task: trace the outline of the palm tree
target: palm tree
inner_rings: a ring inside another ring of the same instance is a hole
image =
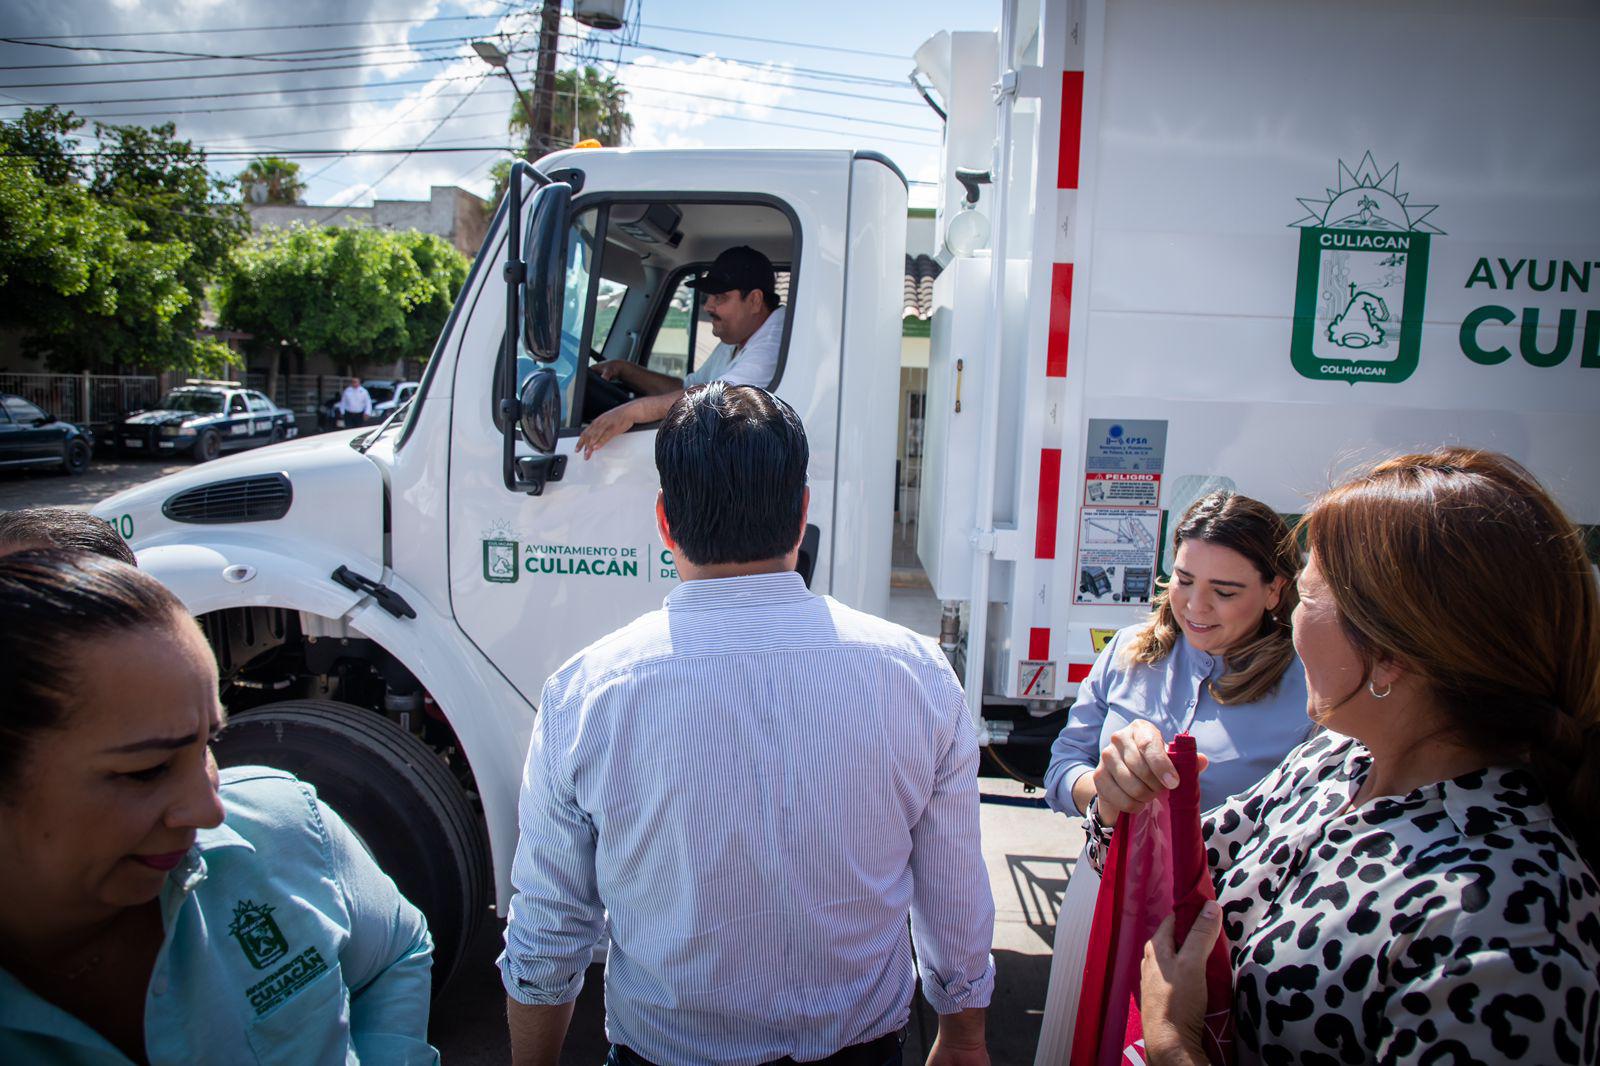
[[[548,149],[570,146],[580,139],[593,139],[608,147],[622,146],[629,142],[634,124],[627,110],[628,91],[612,76],[603,74],[595,67],[587,66],[580,72],[575,68],[558,71],[555,77],[554,133]],[[525,137],[530,125],[521,99],[515,102],[509,124],[512,133]],[[575,93],[577,128],[574,129],[574,97]]]
[[[249,203],[287,204],[292,205],[298,203],[308,184],[299,178],[300,165],[282,157],[264,156],[255,159],[237,176],[243,199]]]

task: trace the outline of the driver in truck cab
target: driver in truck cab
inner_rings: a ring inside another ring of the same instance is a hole
[[[779,359],[785,312],[778,302],[775,271],[768,257],[748,246],[737,246],[721,252],[706,273],[688,285],[703,294],[703,308],[719,343],[705,363],[680,380],[621,358],[600,362],[593,370],[605,380],[618,382],[639,395],[597,415],[583,430],[575,449],[587,458],[613,438],[637,425],[660,421],[686,389],[714,381],[765,388],[772,381]]]

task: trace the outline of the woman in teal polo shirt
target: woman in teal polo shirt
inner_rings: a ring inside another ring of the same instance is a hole
[[[0,1062],[86,1064],[437,1062],[426,1037],[432,946],[421,914],[403,898],[335,813],[293,776],[263,767],[218,772],[208,744],[223,723],[213,656],[195,621],[160,583],[119,562],[78,554],[27,552],[0,559],[0,870],[6,871],[0,917]]]

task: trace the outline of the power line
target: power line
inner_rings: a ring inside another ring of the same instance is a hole
[[[242,60],[288,62],[293,55],[304,55],[309,59],[310,53],[354,48],[361,52],[378,52],[417,48],[435,51],[439,48],[422,46],[466,43],[472,37],[427,38],[422,41],[368,46],[338,46],[326,49],[291,50],[277,53],[246,53],[230,54],[141,49],[115,49],[90,46],[47,44],[20,37],[0,37],[0,42],[83,52],[122,51],[164,55],[168,60],[127,61],[132,62]],[[812,79],[902,89],[908,88],[903,79],[882,78],[787,64],[783,66],[787,72]],[[712,59],[757,70],[771,70],[776,64],[633,42],[620,42],[620,47],[696,59]],[[74,84],[129,84],[170,79],[156,78],[136,79],[128,78],[79,82]],[[11,88],[44,88],[59,87],[66,83],[22,83],[7,86]],[[57,69],[87,65],[119,65],[114,62],[103,64],[68,64],[38,65],[46,69]],[[275,73],[273,71],[196,75],[200,77],[245,76],[254,73]],[[589,62],[588,55],[562,50],[561,55]],[[316,61],[331,60],[340,56],[322,56]],[[33,67],[1,68],[0,69],[37,69]],[[379,66],[375,63],[356,66]],[[912,107],[921,105],[907,101]]]
[[[468,57],[456,55],[442,55],[364,63],[282,68],[250,71],[143,77],[138,78],[83,80],[70,82],[0,84],[0,89],[33,89],[76,88],[81,86],[137,84],[177,81],[185,82],[226,78],[233,79],[257,76],[274,76],[293,73],[354,70],[391,66],[412,66],[422,63],[441,63]],[[858,93],[766,81],[761,83],[814,94],[861,100],[895,106],[921,108],[920,104],[914,101],[889,99]],[[683,73],[720,80],[742,81],[747,79],[706,71],[670,71],[649,65],[627,64],[638,70],[661,70],[665,73]],[[787,72],[786,68],[767,67],[762,69],[774,73]],[[356,88],[360,86],[337,86],[327,88]],[[565,56],[572,56],[571,52],[560,52]],[[394,80],[386,84],[401,84]]]
[[[770,68],[775,64],[768,62],[735,58],[641,43],[619,42],[619,47],[696,59],[712,59],[757,69]],[[896,88],[906,88],[904,79],[881,78],[813,68],[785,65],[786,70],[825,80],[834,80]]]
[[[310,86],[204,94],[200,93],[145,97],[125,97],[92,100],[21,102],[0,107],[40,107],[52,104],[67,108],[102,106],[121,104],[216,100],[324,92],[358,91],[369,87],[365,84]],[[904,104],[915,107],[912,103],[807,86],[770,82],[760,82],[774,88],[861,100],[888,105]],[[89,118],[126,117],[142,115],[199,114],[251,109],[242,107],[170,111],[122,112],[83,116]],[[668,75],[683,74],[723,81],[740,81],[744,79],[708,71],[675,71],[646,65],[628,64],[637,72],[659,72]],[[391,80],[379,87],[426,84],[442,81],[472,80],[479,74]],[[639,89],[736,102],[742,102],[736,99],[648,85],[638,85]],[[379,98],[354,97],[349,99],[312,102],[294,106],[323,106],[336,103],[357,104],[368,102],[379,102]],[[774,104],[765,106],[804,113],[862,121],[854,116],[840,115],[808,109],[798,109]],[[881,124],[921,130],[926,127],[887,122]],[[381,100],[388,102],[403,98],[388,97]]]
[[[431,19],[375,19],[343,22],[299,23],[238,27],[191,28],[154,31],[136,31],[95,34],[36,35],[19,36],[17,40],[27,43],[66,40],[94,40],[278,31],[287,30],[323,29],[457,21],[486,21],[501,18],[503,13],[490,15],[437,16]],[[900,54],[848,48],[824,44],[727,33],[656,24],[640,23],[641,28],[783,46],[887,59],[905,60],[909,58]]]
[[[448,44],[465,44],[475,39],[477,35],[431,38],[386,44],[358,45],[354,44],[263,52],[226,54],[144,49],[128,49],[80,46],[44,45],[14,37],[0,38],[4,42],[77,51],[100,52],[134,52],[154,55],[160,58],[128,60],[91,60],[63,63],[2,65],[0,70],[73,69],[215,61],[247,61],[284,63],[305,60],[315,56],[319,59],[349,58],[376,52],[390,52],[410,50],[435,51]]]
[[[446,147],[420,146],[385,148],[345,148],[269,149],[286,155],[319,157],[351,155],[407,155],[419,153],[442,153],[487,150],[513,150],[511,145],[474,144],[462,147]],[[262,148],[249,148],[208,150],[203,145],[196,148],[208,158],[247,159],[262,154]],[[44,154],[13,149],[0,152],[0,157],[42,158]],[[70,151],[50,154],[76,158],[96,158],[100,151]]]
[[[486,73],[475,86],[426,134],[420,140],[413,152],[446,151],[460,151],[464,149],[446,148],[431,149],[423,147],[426,141],[448,122],[465,103],[489,78]],[[378,179],[366,185],[366,191],[374,191],[403,165],[411,157],[409,153],[403,156]],[[345,203],[341,208],[350,206]],[[476,146],[480,149],[485,146]]]
[[[278,111],[284,108],[284,104],[263,104],[226,107],[174,110],[167,109],[125,112],[106,112],[94,114],[84,114],[79,117],[98,121],[111,118],[162,117],[197,115],[267,110]],[[354,97],[347,99],[296,102],[293,106],[298,110],[325,107],[372,103],[396,103],[406,101],[410,96],[388,96],[384,97]],[[435,100],[452,98],[468,94],[452,92],[440,92],[420,99]],[[33,108],[46,105],[21,102],[21,106]],[[78,136],[92,136],[86,133]]]
[[[640,23],[640,28],[768,44],[877,58],[906,61],[911,58],[900,54],[848,48],[831,45],[777,39],[661,25]]]
[[[298,73],[334,71],[340,72],[394,66],[412,66],[424,63],[445,62],[472,57],[456,54],[450,55],[409,57],[400,59],[319,66],[285,67],[261,70],[148,76],[144,77],[96,79],[78,79],[68,82],[24,83],[0,84],[0,89],[41,89],[74,88],[83,86],[126,85],[180,81],[185,82],[226,78],[232,79],[263,76],[275,76]]]
[[[97,121],[117,118],[174,117],[257,111],[282,111],[284,104],[268,104],[176,110],[116,112],[82,116]],[[836,132],[825,128],[778,123],[774,121],[731,115],[716,115],[692,108],[676,108],[660,103],[653,102],[646,97],[635,97],[635,105],[680,113],[706,115],[708,120],[728,119],[738,121],[753,121],[775,126],[820,132]],[[297,103],[293,106],[298,110],[365,103],[398,103],[410,98],[405,96],[358,98]],[[820,117],[845,119],[881,125],[891,125],[920,132],[937,132],[920,127],[883,123],[879,121],[839,115],[829,112],[800,109],[786,109]],[[689,93],[693,96],[752,107],[772,107],[734,98],[709,96]],[[466,93],[441,92],[416,100],[415,104],[470,95]],[[657,87],[641,86],[646,91],[674,95],[674,90]],[[322,132],[336,132],[370,128],[365,125],[327,129]],[[925,142],[885,137],[901,143],[936,146],[936,142]],[[395,120],[384,120],[385,125],[399,124],[414,107]],[[560,92],[558,96],[570,98],[571,92]],[[486,116],[495,112],[474,113],[474,116]],[[91,134],[78,134],[85,137]]]
[[[359,83],[351,85],[338,85],[284,88],[207,94],[185,94],[136,98],[121,97],[101,100],[61,101],[50,101],[64,107],[111,105],[133,103],[155,103],[184,100],[228,99],[269,95],[284,95],[314,92],[363,89],[370,86]],[[428,78],[396,79],[384,83],[383,87],[402,85],[432,84],[436,81],[459,81],[476,79],[482,76],[478,74],[455,76],[437,76]],[[46,106],[44,102],[25,105],[32,107]]]
[[[436,16],[430,19],[405,18],[401,19],[368,19],[340,22],[304,23],[235,27],[194,28],[152,31],[131,31],[95,34],[27,35],[18,39],[28,42],[89,39],[123,39],[133,37],[151,37],[183,35],[264,32],[283,30],[339,28],[452,21],[483,21],[500,18],[505,12],[491,15]],[[506,4],[507,9],[514,5]]]

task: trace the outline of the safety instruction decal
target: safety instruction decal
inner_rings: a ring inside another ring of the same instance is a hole
[[[1156,550],[1159,540],[1159,511],[1152,509],[1086,508],[1080,512],[1077,604],[1120,603],[1148,603],[1152,597]]]
[[[1114,640],[1117,630],[1113,628],[1090,628],[1090,634],[1093,651],[1097,655],[1105,649]]]
[[[1124,419],[1089,419],[1082,502],[1079,519],[1075,604],[1148,604],[1155,593],[1156,566],[1161,534],[1160,490],[1164,467],[1168,425],[1165,420]],[[1104,646],[1096,639],[1096,652]]]
[[[1018,663],[1018,694],[1024,698],[1052,698],[1055,691],[1055,661],[1023,660]]]

